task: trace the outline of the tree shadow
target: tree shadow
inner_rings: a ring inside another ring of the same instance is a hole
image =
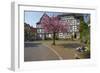
[[[63,46],[65,48],[72,48],[73,49],[81,46],[81,44],[77,43],[66,43],[68,44],[65,43],[60,45]]]
[[[28,48],[29,47],[37,47],[42,44],[40,43],[24,43],[24,47]]]

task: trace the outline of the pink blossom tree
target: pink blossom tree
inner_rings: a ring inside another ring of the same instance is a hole
[[[43,27],[45,31],[45,32],[49,32],[53,34],[53,45],[55,45],[56,35],[57,33],[62,32],[60,33],[67,32],[68,28],[68,23],[65,21],[59,20],[61,19],[57,16],[55,16],[49,17],[49,16],[45,14],[41,20],[41,24]]]

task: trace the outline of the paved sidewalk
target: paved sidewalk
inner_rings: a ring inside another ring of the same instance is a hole
[[[70,42],[66,43],[64,42],[58,43],[60,42],[56,43],[59,44],[54,46],[50,44],[52,43],[50,42],[48,42],[44,41],[46,42],[42,41],[36,41],[32,42],[25,42],[24,45],[25,45],[24,48],[24,61],[40,61],[55,60],[64,60],[68,59],[66,60],[71,59],[75,59],[75,54],[77,54],[76,50],[75,49],[75,48],[80,46],[81,45],[77,42]]]
[[[40,43],[25,43],[26,47],[25,45],[24,52],[24,61],[36,61],[49,60],[59,60],[59,57],[50,49],[46,47]]]

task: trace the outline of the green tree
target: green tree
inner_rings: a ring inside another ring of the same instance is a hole
[[[84,54],[85,57],[88,58],[90,57],[90,28],[89,23],[84,22],[83,18],[81,16],[80,21],[80,39],[81,43],[86,44],[84,45],[88,48],[86,48],[86,52]]]

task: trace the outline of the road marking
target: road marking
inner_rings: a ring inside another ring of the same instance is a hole
[[[52,51],[57,55],[60,60],[64,60],[63,59],[57,51],[51,48],[46,45],[43,44],[44,46],[50,49],[52,50],[50,51]]]

